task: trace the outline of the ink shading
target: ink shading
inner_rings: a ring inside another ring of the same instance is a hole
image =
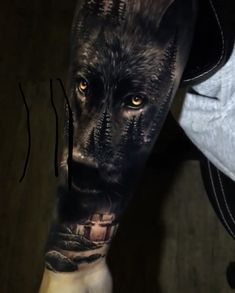
[[[57,214],[51,229],[46,249],[46,268],[55,272],[72,272],[84,269],[98,262],[105,257],[112,237],[116,231],[121,217],[130,199],[144,165],[156,140],[180,81],[190,48],[195,11],[194,1],[183,0],[139,1],[107,1],[85,0],[78,3],[72,28],[71,41],[71,58],[69,73],[67,96],[67,123],[65,129],[65,144],[59,168],[60,180],[58,187]]]

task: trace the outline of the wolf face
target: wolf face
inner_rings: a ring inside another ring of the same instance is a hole
[[[78,218],[82,218],[99,210],[103,210],[118,214],[126,204],[128,195],[157,137],[179,83],[187,58],[191,42],[195,11],[194,1],[183,0],[139,1],[93,1],[80,2],[75,16],[72,33],[71,63],[69,77],[69,99],[73,115],[73,135],[72,176],[72,187],[70,201],[70,217],[74,217],[71,208]],[[67,165],[62,165],[64,179],[68,171]],[[65,162],[69,149],[68,144],[63,155]]]

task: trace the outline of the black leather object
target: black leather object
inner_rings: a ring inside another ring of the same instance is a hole
[[[209,78],[225,64],[232,52],[234,41],[234,24],[231,23],[228,13],[232,13],[235,4],[234,1],[226,0],[222,2],[217,0],[198,0],[198,13],[194,38],[190,55],[188,62],[183,75],[182,82],[183,86],[187,85],[191,86],[199,83]]]

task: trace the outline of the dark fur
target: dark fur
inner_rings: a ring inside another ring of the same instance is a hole
[[[75,17],[72,33],[70,74],[69,79],[69,99],[73,115],[73,144],[65,148],[64,157],[68,152],[69,148],[73,148],[73,153],[71,169],[72,173],[72,189],[68,191],[66,178],[68,171],[63,165],[62,181],[59,190],[58,215],[60,223],[80,223],[95,214],[113,213],[117,221],[127,204],[140,171],[149,154],[163,123],[173,97],[179,84],[190,46],[195,12],[194,1],[184,0],[174,0],[103,1],[87,0],[79,3]],[[139,109],[131,108],[128,103],[131,95],[140,95],[143,99],[143,104]],[[85,79],[89,85],[89,90],[85,96],[79,92],[78,86],[81,79]],[[53,237],[58,248],[59,240]]]
[[[119,201],[125,194],[130,192],[137,175],[148,155],[161,127],[173,96],[177,88],[186,60],[191,40],[190,30],[192,31],[193,23],[194,5],[189,0],[163,1],[86,1],[79,3],[73,26],[69,90],[74,122],[74,151],[78,150],[85,158],[73,158],[73,182],[84,186],[84,182],[93,190],[98,189],[107,192],[113,203]],[[125,99],[132,94],[141,95],[145,100],[143,108],[136,110],[125,107]],[[90,90],[85,98],[80,95],[77,88],[80,78],[85,78],[89,83]],[[66,217],[71,218],[71,209],[67,208]],[[91,206],[95,202],[93,193]],[[102,205],[102,195],[98,201]],[[85,197],[87,202],[89,197],[86,193]],[[74,213],[81,216],[83,213]],[[117,194],[122,194],[118,198]]]

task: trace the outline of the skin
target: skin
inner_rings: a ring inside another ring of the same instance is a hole
[[[117,228],[119,220],[129,201],[141,171],[156,140],[178,86],[187,58],[191,43],[195,11],[194,1],[185,0],[137,1],[97,1],[80,1],[75,14],[71,38],[71,59],[68,88],[70,109],[72,110],[73,126],[71,140],[71,127],[65,134],[67,143],[64,148],[60,168],[60,183],[58,187],[57,215],[50,232],[46,250],[45,262],[46,267],[40,292],[82,292],[111,292],[111,280],[105,263],[105,259],[111,239]]]

